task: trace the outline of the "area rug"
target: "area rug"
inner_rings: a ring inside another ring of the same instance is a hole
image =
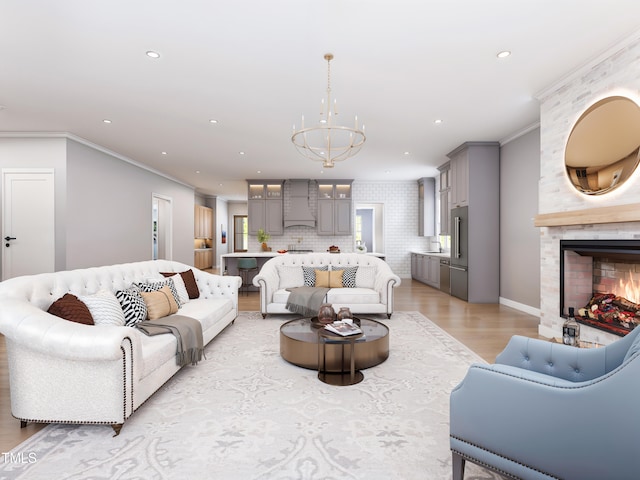
[[[185,367],[126,421],[119,436],[114,437],[110,426],[90,425],[49,425],[0,459],[0,479],[187,479],[242,480],[275,479],[279,480],[352,479],[380,480],[451,479],[448,416],[450,391],[461,381],[471,363],[483,360],[418,312],[396,312],[391,319],[373,317],[390,327],[390,356],[384,363],[364,371],[364,381],[344,388],[320,383],[315,372],[286,363],[279,355],[279,326],[292,316],[263,318],[256,312],[245,312],[205,348],[206,359],[195,366]],[[465,479],[497,479],[501,477],[468,463]]]

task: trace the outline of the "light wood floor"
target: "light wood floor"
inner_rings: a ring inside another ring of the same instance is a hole
[[[395,291],[395,311],[419,311],[489,362],[493,361],[498,353],[502,350],[511,336],[515,334],[538,338],[538,318],[508,307],[496,304],[482,305],[464,302],[418,282],[404,279],[402,283]],[[11,416],[10,408],[8,371],[4,337],[0,335],[0,453],[8,451],[42,428],[44,424],[30,424],[21,430],[19,421]],[[257,292],[250,292],[248,296],[240,296],[239,307],[241,311],[259,311],[259,300]]]

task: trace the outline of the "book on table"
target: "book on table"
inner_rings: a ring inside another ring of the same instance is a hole
[[[340,321],[325,325],[325,329],[332,332],[342,336],[348,336],[362,333],[362,330],[356,325],[352,323],[348,323]]]

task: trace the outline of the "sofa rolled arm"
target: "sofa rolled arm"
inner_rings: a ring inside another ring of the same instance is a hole
[[[122,352],[121,345],[134,334],[131,327],[103,326],[86,325],[73,322],[60,318],[43,311],[37,307],[15,299],[3,298],[0,310],[0,332],[12,341],[32,350],[48,355],[66,359],[86,361],[116,360],[122,358]],[[96,329],[99,329],[99,335],[96,335]]]
[[[587,381],[601,376],[608,371],[607,366],[605,348],[583,349],[540,339],[536,339],[515,335],[510,340],[505,348],[496,358],[496,364],[502,364],[516,367],[574,382]]]

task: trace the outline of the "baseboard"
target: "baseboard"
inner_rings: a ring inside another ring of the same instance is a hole
[[[501,304],[515,309],[531,315],[533,316],[540,317],[540,309],[504,298],[505,297],[499,297],[499,303]]]

